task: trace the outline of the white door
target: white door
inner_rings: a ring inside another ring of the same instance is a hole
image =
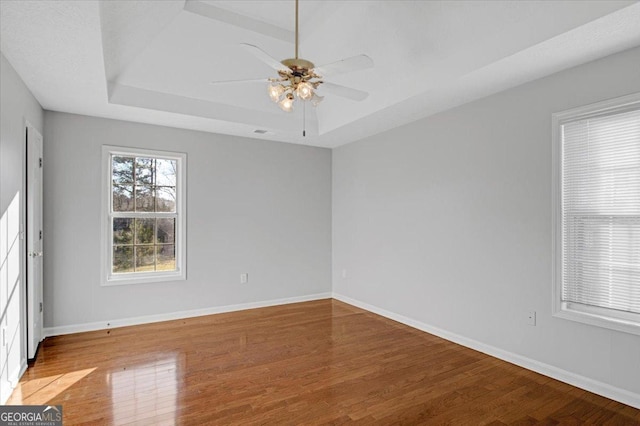
[[[26,196],[27,208],[27,228],[26,233],[27,249],[27,350],[29,359],[34,358],[43,334],[43,250],[42,203],[43,198],[42,185],[42,175],[43,165],[42,161],[43,141],[42,136],[32,127],[27,124],[27,192]]]

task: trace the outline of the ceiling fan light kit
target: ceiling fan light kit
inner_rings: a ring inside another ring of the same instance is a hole
[[[268,87],[268,92],[272,101],[276,103],[285,111],[290,112],[293,108],[293,101],[297,98],[304,101],[316,100],[312,103],[315,107],[323,98],[316,95],[315,90],[319,85],[323,83],[319,76],[312,71],[313,64],[309,61],[298,59],[288,59],[281,62],[284,64],[289,63],[294,63],[297,65],[288,65],[290,70],[278,70],[279,78],[273,78],[267,79],[270,83]],[[305,68],[308,64],[312,68]]]

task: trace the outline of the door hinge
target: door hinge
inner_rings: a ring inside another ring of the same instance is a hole
[[[39,312],[43,312],[43,304],[41,301],[39,304]]]
[[[39,158],[39,167],[42,168],[43,163],[43,159],[41,158]]]
[[[39,240],[42,240],[43,236],[43,233],[41,229],[39,232]]]

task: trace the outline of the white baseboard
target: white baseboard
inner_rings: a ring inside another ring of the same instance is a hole
[[[492,346],[421,322],[355,299],[334,292],[332,298],[382,316],[461,345],[478,351],[555,379],[628,405],[640,409],[640,394],[621,389],[602,382],[567,371],[563,369]]]
[[[153,315],[88,323],[49,327],[43,329],[43,333],[45,337],[50,337],[60,335],[91,331],[101,330],[134,325],[138,325],[157,322],[180,319],[244,310],[258,308],[296,303],[331,298],[331,293],[321,293],[317,294],[255,302],[207,308]]]

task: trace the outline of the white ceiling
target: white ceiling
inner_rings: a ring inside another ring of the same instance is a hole
[[[283,112],[267,97],[265,83],[210,85],[211,81],[273,77],[275,72],[239,46],[241,42],[254,44],[279,60],[294,56],[294,0],[218,1],[25,1],[1,0],[0,5],[0,48],[45,109],[258,138],[327,147],[338,146],[582,63],[640,45],[640,3],[636,1],[348,1],[300,1],[300,56],[320,65],[363,53],[374,59],[375,67],[364,71],[337,76],[329,81],[369,92],[367,100],[357,102],[327,93],[324,101],[316,108],[306,106],[307,137],[302,137],[302,109],[300,103],[292,114]],[[269,131],[265,134],[253,133],[257,129]]]

